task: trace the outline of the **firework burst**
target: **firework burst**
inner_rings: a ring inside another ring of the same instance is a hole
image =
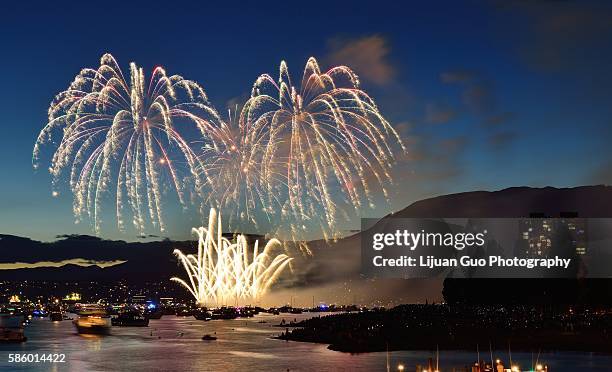
[[[208,222],[208,228],[200,227],[192,230],[198,237],[198,248],[197,255],[185,254],[177,248],[173,253],[178,257],[188,276],[188,281],[175,277],[170,279],[179,283],[187,289],[201,306],[215,302],[223,304],[225,301],[258,300],[265,294],[292,259],[284,253],[273,255],[273,251],[282,247],[277,239],[270,239],[263,249],[259,250],[259,242],[255,241],[252,253],[249,249],[246,238],[242,235],[237,235],[235,243],[222,236],[221,214],[211,209]]]
[[[246,223],[255,227],[256,231],[266,230],[260,223],[264,219],[268,224],[274,222],[278,209],[277,207],[283,203],[273,191],[273,185],[286,183],[282,165],[273,156],[274,145],[271,141],[270,130],[264,121],[258,122],[247,121],[243,116],[228,111],[228,120],[220,123],[209,131],[200,156],[200,171],[206,181],[202,194],[207,196],[205,203],[212,205],[223,211],[231,227],[235,228]]]
[[[391,183],[390,171],[396,147],[406,151],[398,134],[381,114],[374,101],[366,92],[360,89],[357,75],[346,66],[335,67],[322,74],[315,58],[309,58],[299,87],[293,84],[286,63],[281,62],[278,82],[266,73],[255,81],[251,97],[244,106],[240,120],[255,128],[264,128],[266,142],[263,168],[270,167],[261,175],[274,175],[273,179],[266,179],[263,183],[266,190],[276,196],[276,201],[280,201],[281,213],[294,240],[303,236],[305,230],[320,229],[326,239],[338,237],[338,221],[346,218],[348,210],[357,211],[364,206],[374,208],[374,188],[381,190],[388,201],[388,187]]]
[[[163,231],[162,197],[171,191],[184,209],[194,204],[202,208],[210,205],[228,214],[231,228],[248,226],[293,241],[301,241],[319,231],[327,239],[339,237],[339,223],[364,207],[372,208],[379,190],[387,201],[391,178],[390,171],[398,148],[405,149],[398,135],[380,112],[372,98],[360,88],[357,75],[347,67],[339,66],[322,73],[315,59],[308,59],[300,85],[292,83],[286,64],[282,61],[278,81],[265,73],[256,80],[250,97],[241,109],[223,119],[210,104],[203,89],[196,83],[176,75],[170,76],[160,67],[155,68],[147,83],[142,69],[131,63],[129,79],[125,78],[117,62],[109,53],[101,58],[99,69],[82,69],[67,90],[56,96],[49,109],[48,122],[39,135],[34,148],[33,163],[36,168],[47,144],[54,146],[49,169],[53,179],[53,196],[59,196],[58,185],[66,173],[74,196],[73,209],[78,221],[87,217],[98,233],[102,222],[102,206],[106,198],[114,199],[117,223],[121,231],[129,218],[141,234],[149,223]]]
[[[123,230],[126,208],[131,214],[133,224],[140,233],[144,232],[147,221],[163,231],[165,226],[162,216],[162,198],[166,184],[175,192],[181,205],[186,208],[193,189],[197,189],[201,182],[196,171],[199,160],[190,141],[190,135],[199,138],[205,135],[207,127],[219,117],[209,103],[203,89],[196,83],[176,75],[168,76],[162,67],[154,68],[149,82],[145,81],[143,69],[131,63],[129,79],[125,78],[117,62],[111,54],[104,54],[97,69],[85,68],[78,74],[68,89],[58,94],[50,106],[47,124],[39,134],[33,153],[33,166],[38,167],[43,145],[48,142],[56,145],[49,170],[53,178],[54,196],[58,195],[57,186],[64,172],[69,173],[70,188],[74,195],[73,209],[78,221],[84,217],[89,218],[97,232],[100,228],[102,200],[111,187],[116,190],[115,201],[118,227]],[[55,136],[61,137],[58,143]]]

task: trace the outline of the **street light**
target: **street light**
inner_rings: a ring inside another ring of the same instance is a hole
[[[397,368],[399,372],[400,371],[404,371],[404,366],[403,364],[399,364]]]

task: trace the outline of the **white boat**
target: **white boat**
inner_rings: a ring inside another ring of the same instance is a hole
[[[104,308],[96,304],[91,305],[81,305],[81,306],[77,313],[78,317],[73,322],[79,334],[107,334],[110,332],[111,322],[110,317]]]

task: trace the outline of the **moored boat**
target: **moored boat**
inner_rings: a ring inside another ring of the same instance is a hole
[[[195,312],[194,315],[195,319],[199,320],[208,321],[212,319],[212,313],[207,310],[206,308],[202,308]]]
[[[185,307],[181,307],[183,308],[178,308],[176,311],[176,316],[190,316],[194,315],[195,311],[193,309]]]
[[[164,314],[162,310],[157,310],[153,311],[147,310],[144,314],[148,319],[152,319],[156,320],[157,319],[161,319],[161,318]]]
[[[110,318],[105,309],[98,305],[94,304],[95,305],[82,305],[78,313],[78,317],[73,322],[79,334],[108,334],[110,331]]]
[[[129,327],[147,327],[149,323],[149,318],[140,313],[133,311],[135,312],[124,312],[115,317],[111,318],[111,322],[112,326]]]
[[[27,340],[27,338],[24,334],[23,319],[23,315],[18,315],[7,313],[0,313],[0,342],[17,343],[23,342]]]
[[[212,312],[212,320],[228,320],[235,319],[238,317],[238,313],[236,309],[232,307],[223,307],[215,309]]]
[[[49,317],[51,321],[62,321],[64,318],[64,316],[62,312],[60,311],[51,311]]]

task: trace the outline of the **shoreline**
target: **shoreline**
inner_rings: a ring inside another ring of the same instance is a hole
[[[370,349],[366,350],[337,347],[337,345],[322,341],[297,339],[298,338],[287,338],[283,336],[275,336],[270,339],[292,342],[294,342],[327,345],[326,349],[340,353],[359,354],[364,354],[385,352],[410,351],[420,351],[418,352],[428,351],[432,352],[436,350],[436,348],[420,348],[416,347],[410,348],[398,348]],[[564,353],[591,354],[605,356],[612,356],[612,350],[591,350],[571,348],[566,349],[556,348],[541,348],[536,351],[543,353]],[[467,352],[465,353],[475,352],[475,345],[473,349],[459,347],[453,348],[452,347],[438,348],[440,352],[446,351],[451,352]],[[531,349],[512,346],[512,352],[525,353],[533,352],[535,349]],[[488,349],[482,349],[480,353],[488,352]],[[494,351],[504,349],[494,348]],[[480,344],[485,347],[487,343]]]
[[[406,350],[475,350],[478,344],[482,350],[492,345],[493,349],[509,349],[520,351],[579,352],[612,355],[612,334],[608,332],[612,314],[595,315],[587,310],[582,314],[560,311],[546,311],[520,306],[515,308],[485,307],[450,308],[444,305],[405,305],[389,310],[339,314],[317,317],[299,322],[275,337],[280,340],[326,344],[329,350],[352,353],[361,353]]]

